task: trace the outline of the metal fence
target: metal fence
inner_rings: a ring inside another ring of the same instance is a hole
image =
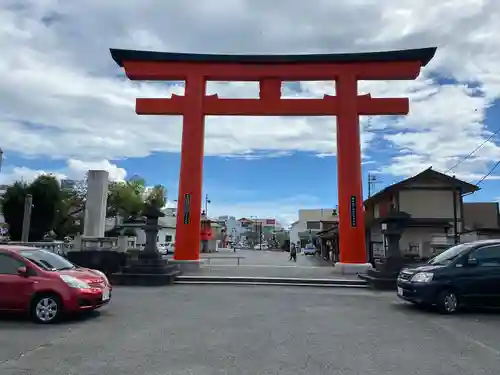
[[[73,244],[69,243],[66,243],[62,241],[46,242],[16,242],[10,241],[12,242],[8,242],[8,245],[34,247],[47,250],[62,256],[66,256],[67,252],[73,248]]]

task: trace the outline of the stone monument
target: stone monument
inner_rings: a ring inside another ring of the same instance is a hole
[[[85,206],[84,229],[83,236],[75,237],[74,250],[68,253],[68,259],[74,263],[84,267],[95,268],[107,273],[117,271],[123,262],[124,255],[118,253],[118,239],[114,237],[105,237],[105,223],[106,217],[109,177],[109,173],[104,170],[89,170],[87,180],[87,194]]]
[[[83,237],[104,237],[105,229],[105,224],[107,205],[109,178],[109,172],[102,170],[89,170],[87,180],[87,197],[85,207],[84,232]]]
[[[105,237],[105,226],[107,205],[109,178],[109,173],[104,170],[89,170],[87,178],[87,194],[85,207],[84,228],[83,235],[81,238],[81,245],[80,250],[84,251],[89,250],[111,250],[117,247],[117,238],[111,237]]]

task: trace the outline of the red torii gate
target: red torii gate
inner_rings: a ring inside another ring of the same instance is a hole
[[[363,206],[359,115],[406,115],[409,111],[409,100],[405,98],[373,98],[369,95],[358,95],[357,80],[412,80],[417,78],[421,70],[434,56],[436,48],[419,49],[369,53],[302,55],[224,55],[190,54],[111,49],[112,58],[120,67],[124,67],[127,77],[132,80],[185,81],[185,96],[174,95],[170,98],[137,98],[136,103],[136,113],[140,115],[183,115],[183,124],[176,238],[175,259],[182,261],[198,261],[200,249],[200,220],[202,201],[202,182],[204,147],[204,119],[206,115],[259,116],[337,116],[337,152],[340,261],[345,264],[367,264],[365,228]],[[281,99],[281,86],[284,81],[323,81],[336,80],[336,96],[325,95],[323,99]],[[206,81],[258,81],[260,85],[260,97],[256,99],[222,99],[215,95],[206,95]]]

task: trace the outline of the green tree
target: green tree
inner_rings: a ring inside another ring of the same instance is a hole
[[[83,221],[85,200],[80,195],[76,189],[65,189],[61,191],[61,199],[58,205],[56,217],[53,229],[56,235],[56,239],[60,240],[64,240],[65,237],[76,235],[83,230],[82,225]]]
[[[53,229],[56,220],[57,212],[61,202],[62,197],[60,185],[57,179],[51,175],[41,175],[34,180],[27,188],[27,192],[33,196],[33,205],[31,217],[30,236],[29,234],[30,241],[38,241],[43,239],[46,233]]]
[[[158,209],[161,209],[165,207],[167,200],[167,192],[164,186],[160,185],[155,185],[154,187],[150,189],[146,197],[145,202],[145,203],[150,205]]]
[[[113,217],[118,215],[126,219],[139,216],[144,206],[145,184],[144,180],[139,178],[134,178],[127,181],[117,182],[113,182],[109,185],[108,196],[108,202],[107,217]]]
[[[26,183],[17,181],[6,189],[2,199],[2,211],[5,221],[8,224],[10,240],[17,241],[21,240],[24,207],[24,203],[27,193],[28,186]]]
[[[24,209],[24,202],[27,194],[31,194],[33,198],[32,203],[33,205],[31,215],[29,241],[38,241],[43,239],[46,233],[53,229],[61,199],[61,191],[59,183],[55,177],[50,175],[41,175],[34,180],[30,185],[23,182],[16,182],[7,188],[3,198],[2,209],[5,219],[9,227],[10,238],[15,241],[21,240]]]

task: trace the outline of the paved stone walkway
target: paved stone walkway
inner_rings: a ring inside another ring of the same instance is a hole
[[[235,276],[276,277],[311,278],[332,278],[337,279],[342,278],[357,279],[356,275],[340,275],[334,272],[333,268],[330,262],[325,261],[317,256],[313,256],[297,255],[297,262],[289,261],[289,253],[285,252],[252,250],[238,250],[234,252],[227,250],[223,250],[217,253],[201,254],[202,258],[210,258],[210,262],[206,261],[199,271],[186,273],[184,274],[191,275]],[[240,265],[237,265],[236,257],[244,257],[244,259],[240,259]]]

